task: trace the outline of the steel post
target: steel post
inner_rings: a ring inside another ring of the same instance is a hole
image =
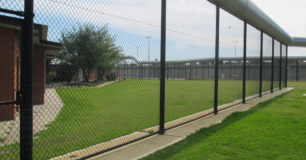
[[[299,81],[299,62],[300,61],[296,60],[296,81]]]
[[[247,52],[246,54],[247,50],[247,24],[248,23],[244,22],[244,42],[243,46],[244,44],[243,51],[243,89],[242,102],[245,103],[246,99],[245,101],[246,97],[246,60]]]
[[[263,73],[263,31],[261,31],[260,47],[260,70],[259,75],[260,73],[259,77],[260,75],[259,79],[260,77],[259,81],[260,85],[259,83],[259,96],[262,97],[262,90],[263,86],[262,88]]]
[[[217,114],[218,112],[218,77],[219,79],[218,74],[219,58],[219,40],[220,20],[220,8],[217,4],[216,6],[216,28],[215,49],[215,78],[214,95],[214,114]]]
[[[283,89],[282,88],[282,43],[280,43],[280,57],[279,64],[280,62],[279,67],[279,90]]]
[[[33,104],[32,100],[33,90],[32,84],[33,82],[33,30],[34,26],[33,21],[34,16],[33,7],[34,7],[33,0],[24,0],[24,9],[25,13],[24,18],[24,23],[22,29],[22,40],[21,69],[21,92],[22,98],[21,97],[20,117],[20,160],[33,160]]]
[[[286,45],[286,66],[285,66],[286,68],[285,75],[286,73],[285,78],[285,87],[287,88],[288,74],[288,45]]]
[[[159,130],[159,134],[164,134],[165,132],[165,67],[166,49],[166,0],[162,0],[161,9],[161,50],[160,57],[161,61],[160,74],[160,117]]]
[[[275,59],[273,58],[275,58],[274,45],[275,41],[273,37],[272,39],[272,57],[271,72],[271,86],[270,90],[272,94],[273,92],[274,87],[273,89],[274,74],[274,63]]]

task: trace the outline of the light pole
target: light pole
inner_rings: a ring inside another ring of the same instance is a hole
[[[138,61],[139,53],[139,46],[136,46],[136,52],[137,54],[136,57]]]
[[[235,58],[236,56],[236,46],[238,42],[239,41],[232,41],[235,47]]]
[[[146,36],[146,37],[148,40],[148,61],[150,61],[150,39],[153,37],[149,36]]]
[[[235,49],[235,58],[236,56],[236,46],[238,42],[237,40],[233,40],[232,42],[233,42]],[[229,26],[228,29],[232,29],[232,26]]]

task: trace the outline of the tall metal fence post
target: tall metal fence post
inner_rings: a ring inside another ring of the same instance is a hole
[[[247,50],[247,24],[244,20],[244,42],[243,46],[244,44],[243,53],[243,87],[242,102],[245,103],[246,101],[246,60],[247,52],[246,54]]]
[[[215,77],[214,94],[214,114],[217,114],[218,112],[218,78],[220,77],[218,77],[219,55],[219,32],[220,26],[219,28],[220,22],[220,8],[217,4],[216,6],[216,33],[215,37],[216,35],[215,42]]]
[[[192,78],[192,63],[190,61],[189,70],[189,74],[190,72],[189,76],[189,80],[193,79]]]
[[[165,92],[165,68],[166,42],[166,0],[162,0],[161,9],[161,52],[160,57],[161,61],[160,74],[160,119],[159,130],[159,134],[164,134],[165,132]]]
[[[185,81],[187,78],[187,67],[185,62],[184,66],[185,74]]]
[[[299,81],[299,74],[298,76],[299,68],[299,64],[297,63],[299,63],[297,59],[296,61],[296,81]]]
[[[259,96],[262,97],[262,87],[263,73],[263,31],[261,31],[260,47],[260,74],[259,72],[260,76],[260,80],[258,81],[260,81],[259,88]]]
[[[286,72],[285,79],[285,87],[287,88],[288,74],[288,45],[286,45],[286,67],[285,65],[286,69],[285,74]]]
[[[173,65],[174,71],[174,81],[176,78],[176,64]]]
[[[275,55],[274,50],[274,38],[272,38],[272,58],[271,73],[271,88],[270,89],[272,94],[274,90],[273,89],[274,75],[274,57],[275,59],[274,55],[275,57],[274,53]]]
[[[199,78],[198,77],[198,66],[196,62],[195,64],[195,79]]]
[[[21,91],[22,99],[21,97],[20,118],[20,160],[29,160],[33,159],[33,106],[32,97],[33,93],[32,84],[33,76],[32,78],[33,72],[33,30],[34,26],[33,21],[34,16],[33,9],[34,5],[33,4],[33,0],[24,0],[24,9],[25,13],[24,18],[24,23],[22,29],[22,44],[21,67]]]
[[[205,78],[205,69],[204,62],[202,62],[203,75],[203,81]]]
[[[280,62],[279,67],[279,90],[283,89],[282,88],[282,43],[280,43],[280,57],[279,64]]]
[[[144,74],[144,64],[141,64],[141,71],[142,79],[145,79]]]

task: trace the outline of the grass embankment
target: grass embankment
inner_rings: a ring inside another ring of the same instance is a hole
[[[287,159],[302,160],[306,159],[306,98],[302,95],[306,93],[306,89],[296,89],[291,92],[266,102],[260,104],[256,107],[246,112],[235,113],[230,116],[220,124],[205,128],[190,136],[187,139],[147,157],[142,160],[154,160],[158,159],[169,160],[189,160],[216,159],[220,160],[225,159],[255,159],[253,160],[262,159]]]

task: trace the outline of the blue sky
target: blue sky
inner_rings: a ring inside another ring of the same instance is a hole
[[[90,24],[100,27],[107,25],[110,32],[116,39],[116,43],[122,47],[125,55],[133,56],[140,60],[148,60],[148,40],[145,36],[150,36],[150,60],[159,59],[160,45],[160,0],[35,0],[35,22],[47,25],[49,26],[48,40],[58,41],[61,32],[70,31],[75,27],[79,25]],[[214,57],[215,19],[215,6],[204,0],[167,0],[167,60],[178,60],[202,58]],[[240,20],[221,10],[220,43],[220,57],[229,57],[242,56],[242,48],[243,24]],[[280,17],[280,7],[285,7],[283,0],[278,0],[279,4],[276,9],[272,7],[272,0],[267,1],[259,0],[252,0],[278,23],[282,26],[284,22]],[[251,27],[248,31],[248,54],[256,57],[259,53],[259,31]],[[0,2],[5,8],[21,9],[23,0],[13,0],[15,3]],[[296,33],[286,22],[285,29],[292,35],[297,34],[303,36],[304,30],[300,27],[296,28]],[[289,55],[303,55],[305,48],[290,48]]]

